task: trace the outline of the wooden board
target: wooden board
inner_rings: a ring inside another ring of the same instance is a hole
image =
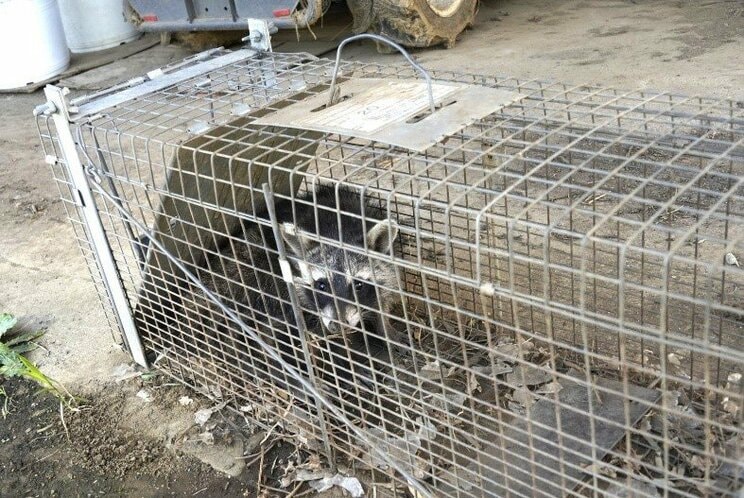
[[[289,171],[297,171],[298,157],[292,154],[300,151],[305,157],[315,155],[319,133],[294,130],[275,130],[248,126],[253,118],[241,117],[223,126],[216,127],[183,143],[178,149],[169,168],[165,189],[169,194],[164,195],[152,230],[152,236],[183,264],[192,269],[199,267],[206,257],[206,252],[219,246],[227,234],[235,233],[240,220],[234,213],[249,215],[265,208],[265,200],[261,191],[262,183],[270,183],[275,194],[288,195],[296,191],[300,185],[301,175],[290,175]],[[143,280],[138,293],[135,319],[146,346],[148,337],[154,336],[177,338],[185,325],[178,322],[181,299],[189,299],[192,286],[184,274],[174,266],[166,253],[156,249],[150,244],[145,258]],[[185,347],[193,347],[185,340]]]
[[[320,40],[300,41],[301,42],[293,41],[280,42],[273,44],[273,51],[283,53],[308,53],[316,56],[320,56],[335,51],[342,40],[343,39],[327,41]]]
[[[512,422],[503,424],[503,437],[490,437],[492,443],[480,450],[479,464],[472,463],[466,467],[456,469],[460,482],[439,482],[436,489],[454,496],[486,496],[490,497],[527,496],[546,498],[564,496],[589,475],[582,470],[596,463],[592,458],[592,435],[589,412],[589,391],[583,384],[561,379],[562,390],[558,393],[560,408],[560,431],[556,414],[558,410],[552,395],[540,400],[532,406],[530,418],[516,416]],[[629,401],[629,416],[626,420],[622,383],[612,380],[596,378],[596,385],[612,392],[599,389],[593,392],[594,441],[596,450],[596,462],[601,461],[624,438],[626,426],[635,426],[641,418],[660,398],[660,391],[633,385],[628,386],[629,396],[642,401]]]

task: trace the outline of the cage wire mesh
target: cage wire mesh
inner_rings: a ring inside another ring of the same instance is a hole
[[[138,334],[151,362],[184,383],[226,400],[261,424],[279,422],[305,446],[364,477],[371,496],[742,496],[744,273],[736,257],[744,258],[744,111],[740,102],[441,72],[434,79],[515,91],[520,98],[420,152],[342,134],[254,124],[256,118],[329,90],[332,62],[294,54],[263,54],[220,65],[166,87],[109,105],[110,91],[83,102],[70,124]],[[49,116],[38,118],[40,134],[69,217],[113,330],[120,324],[70,176],[70,166]],[[413,79],[413,69],[355,62],[340,65],[343,78]],[[219,50],[170,69],[185,70],[230,54]],[[82,112],[98,102],[95,114]]]

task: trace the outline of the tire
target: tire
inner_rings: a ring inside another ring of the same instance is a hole
[[[472,23],[476,13],[478,0],[346,0],[354,17],[354,32],[374,31],[408,47],[426,47],[442,44],[448,47],[453,46],[458,35]]]

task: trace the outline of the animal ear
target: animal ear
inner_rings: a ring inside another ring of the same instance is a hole
[[[393,243],[397,237],[399,232],[399,228],[396,222],[390,219],[386,219],[379,222],[372,227],[367,233],[366,239],[367,241],[367,245],[370,249],[381,253],[388,254],[392,254]]]
[[[298,234],[295,225],[291,223],[283,223],[280,228],[281,235],[283,240],[290,252],[297,256],[303,256],[308,250],[311,247],[312,241],[300,234]]]

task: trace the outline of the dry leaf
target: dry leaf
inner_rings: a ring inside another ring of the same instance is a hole
[[[315,454],[311,454],[306,462],[302,464],[302,467],[311,470],[316,471],[321,468],[321,460],[319,455]]]
[[[614,478],[618,476],[614,468],[610,466],[603,462],[596,462],[598,463],[584,465],[584,468],[587,472],[592,474],[599,475],[599,474]]]
[[[441,365],[438,359],[436,361],[425,364],[420,370],[421,376],[427,379],[434,380],[441,379],[442,377]]]
[[[335,486],[342,488],[349,493],[352,498],[358,498],[364,496],[364,491],[362,486],[358,479],[354,477],[343,476],[340,474],[336,474],[329,477],[324,477],[320,479],[308,481],[308,484],[312,489],[319,493],[330,489]]]
[[[147,403],[152,402],[152,395],[149,391],[145,389],[141,389],[141,390],[137,392],[136,396],[141,399],[145,402]]]
[[[722,402],[722,406],[723,408],[727,413],[735,415],[738,412],[739,408],[739,404],[733,401],[732,401],[727,397],[725,397]]]
[[[202,426],[209,420],[213,413],[220,410],[226,406],[227,402],[223,402],[210,408],[201,409],[194,413],[194,417],[195,423],[200,426]]]
[[[666,404],[667,408],[671,408],[679,406],[679,399],[682,394],[678,391],[666,391],[662,395]]]
[[[515,367],[513,371],[507,375],[507,382],[516,386],[534,386],[546,383],[552,381],[552,376],[550,372],[530,365],[523,364]]]
[[[542,394],[551,394],[559,392],[562,388],[562,386],[559,382],[555,381],[546,384],[540,387],[536,392]]]
[[[705,470],[707,460],[704,458],[698,455],[693,455],[691,459],[690,460],[690,464],[695,468],[699,470],[704,472]]]
[[[215,441],[214,434],[210,431],[204,431],[198,435],[198,440],[203,443],[207,445],[214,445]]]
[[[491,378],[501,375],[509,373],[513,371],[513,367],[501,361],[495,361],[493,366],[489,365],[485,366],[480,366],[472,367],[472,371],[478,374]]]
[[[207,387],[207,392],[208,396],[210,396],[215,399],[222,399],[223,395],[221,388],[217,385],[211,385]]]
[[[475,392],[479,392],[482,390],[480,385],[474,373],[470,372],[467,379],[467,391],[468,395],[472,395]]]
[[[377,428],[369,429],[368,434],[376,448],[410,473],[415,474],[423,469],[428,469],[428,463],[422,458],[416,455],[423,443],[434,440],[438,432],[435,426],[430,420],[419,417],[415,420],[418,427],[417,432],[407,431],[405,437],[386,434],[384,430]],[[387,469],[388,465],[372,451],[368,451],[362,458],[369,466]]]
[[[475,484],[479,481],[478,477],[479,471],[475,469],[475,465],[472,463],[463,468],[460,467],[456,469],[454,468],[449,469],[441,478],[441,480],[454,486],[459,490],[465,492],[471,491]]]
[[[627,479],[621,479],[616,482],[611,483],[609,487],[605,490],[604,495],[607,498],[651,498],[660,496],[655,486],[635,478],[631,478],[629,487]]]
[[[444,398],[437,396],[432,397],[431,402],[432,406],[438,409],[448,411],[458,411],[468,397],[465,393],[455,393],[453,394],[445,394]]]
[[[535,395],[531,391],[525,387],[521,387],[514,390],[512,395],[512,399],[519,404],[524,407],[531,407],[535,403],[536,399]]]
[[[211,409],[207,408],[208,409],[201,409],[194,413],[194,420],[196,424],[202,426],[208,421],[211,416],[213,412]]]
[[[535,348],[533,343],[525,341],[520,344],[506,343],[497,345],[495,349],[502,355],[508,358],[519,359],[520,357],[520,350],[523,355]]]
[[[740,387],[739,388],[742,378],[742,373],[730,373],[727,378],[727,382],[725,387],[727,391],[738,391]]]
[[[679,355],[675,353],[669,353],[667,356],[668,363],[677,367],[681,366],[681,364],[682,356]]]
[[[525,416],[526,414],[526,410],[524,406],[516,402],[512,401],[508,401],[507,406],[508,410],[513,413],[520,416]]]

